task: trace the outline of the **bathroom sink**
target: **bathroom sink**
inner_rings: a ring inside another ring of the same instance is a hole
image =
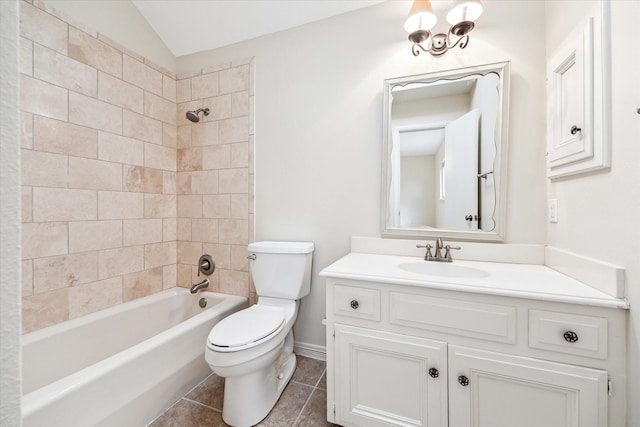
[[[473,278],[489,277],[489,273],[483,270],[470,267],[441,262],[422,261],[420,262],[410,262],[399,264],[398,267],[403,270],[408,272],[432,276],[454,277]]]

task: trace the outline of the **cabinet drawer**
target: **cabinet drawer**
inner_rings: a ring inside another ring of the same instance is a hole
[[[516,327],[516,307],[472,302],[463,300],[390,292],[390,323],[424,329],[500,342],[515,343]]]
[[[378,290],[354,287],[339,285],[334,286],[334,314],[376,321],[380,321],[380,291]]]
[[[529,310],[529,347],[539,349],[550,350],[565,353],[602,359],[607,359],[607,331],[608,327],[606,318],[537,310]]]

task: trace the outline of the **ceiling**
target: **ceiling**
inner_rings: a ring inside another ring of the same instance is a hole
[[[361,8],[372,6],[386,0],[163,0],[132,0],[133,3],[170,50],[177,57],[224,46],[320,20]]]

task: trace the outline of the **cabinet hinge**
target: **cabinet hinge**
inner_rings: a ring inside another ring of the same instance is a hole
[[[335,329],[333,329],[333,332],[332,335],[335,342]]]
[[[612,381],[610,380],[609,379],[607,383],[608,391],[608,395],[611,396],[612,396]]]
[[[333,405],[333,414],[335,418],[336,410],[336,406],[334,402]]]

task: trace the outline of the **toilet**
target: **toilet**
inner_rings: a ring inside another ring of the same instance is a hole
[[[273,407],[295,371],[296,359],[293,349],[294,341],[292,328],[298,313],[299,300],[310,292],[312,256],[315,245],[311,242],[289,242],[263,241],[249,244],[249,265],[258,298],[257,304],[228,316],[216,324],[208,335],[205,353],[205,358],[213,372],[225,379],[223,408],[222,417],[227,424],[237,427],[253,426],[266,417]]]

